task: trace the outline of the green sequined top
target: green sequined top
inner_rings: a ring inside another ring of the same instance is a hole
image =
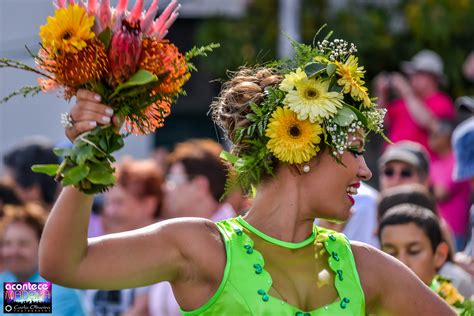
[[[320,316],[333,315],[365,315],[365,299],[355,264],[349,241],[344,235],[321,227],[314,226],[312,237],[300,243],[290,243],[277,240],[264,234],[248,224],[242,217],[238,217],[218,222],[217,226],[224,239],[227,259],[222,281],[216,292],[206,304],[193,311],[181,311],[183,315],[288,315],[303,316],[316,315]],[[303,311],[292,305],[272,296],[268,292],[272,285],[271,275],[266,271],[264,259],[260,252],[253,248],[254,242],[245,231],[245,229],[264,239],[280,246],[294,249],[306,246],[314,241],[317,235],[318,241],[322,241],[328,254],[328,264],[335,274],[334,282],[339,298],[332,303],[311,311]]]

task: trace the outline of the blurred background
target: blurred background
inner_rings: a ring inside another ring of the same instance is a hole
[[[474,1],[466,0],[261,0],[183,0],[180,16],[171,29],[168,38],[184,51],[195,45],[204,45],[214,41],[222,46],[213,52],[210,57],[196,61],[199,70],[184,87],[187,92],[172,108],[172,112],[165,125],[154,134],[146,137],[130,136],[126,141],[126,146],[117,156],[129,154],[137,158],[147,158],[156,147],[170,148],[177,142],[198,137],[209,137],[223,143],[218,131],[211,121],[208,112],[210,102],[219,92],[221,81],[227,78],[227,71],[237,70],[238,65],[264,63],[276,57],[289,56],[291,52],[286,35],[310,44],[317,30],[325,23],[335,32],[333,38],[340,37],[357,44],[360,62],[366,69],[366,79],[370,86],[375,75],[382,71],[397,71],[401,61],[408,60],[417,52],[425,48],[434,50],[442,57],[448,82],[443,88],[453,99],[460,96],[474,94],[473,86],[462,75],[463,62],[474,48]],[[54,94],[47,95],[41,94],[32,98],[17,97],[4,104],[0,104],[0,156],[22,140],[33,135],[44,135],[55,143],[66,142],[60,122],[60,113],[65,112],[72,106]],[[53,14],[53,7],[50,0],[0,0],[0,57],[13,58],[32,65],[32,60],[25,48],[26,44],[34,53],[39,48],[39,26],[46,22],[46,17]],[[29,73],[8,69],[0,69],[0,99],[26,84],[36,85],[36,77]],[[375,162],[381,151],[381,140],[375,137],[369,144],[367,158],[369,166],[376,172]],[[160,5],[162,10],[169,1],[161,0]],[[0,176],[3,169],[0,159]],[[152,1],[147,0],[145,7]],[[460,117],[466,114],[459,112]]]

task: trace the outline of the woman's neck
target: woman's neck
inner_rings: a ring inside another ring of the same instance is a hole
[[[314,218],[307,206],[301,204],[300,192],[294,182],[293,178],[288,181],[272,181],[259,186],[258,192],[249,211],[245,216],[245,220],[250,224],[267,235],[279,240],[295,243],[306,240],[312,233]]]

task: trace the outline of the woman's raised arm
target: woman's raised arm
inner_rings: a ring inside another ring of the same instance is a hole
[[[136,287],[154,283],[165,280],[172,281],[176,279],[184,265],[184,261],[181,251],[183,244],[181,230],[199,226],[193,224],[186,220],[176,221],[166,221],[134,231],[108,235],[102,237],[87,239],[88,224],[92,202],[92,196],[88,196],[73,188],[64,188],[49,217],[41,238],[39,258],[41,275],[52,282],[69,287],[80,288],[114,289]]]

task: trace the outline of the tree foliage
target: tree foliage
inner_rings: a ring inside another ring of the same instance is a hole
[[[474,92],[461,73],[463,63],[470,51],[474,50],[474,30],[471,26],[474,20],[474,0],[408,0],[376,1],[348,0],[346,5],[338,8],[331,4],[329,0],[303,0],[301,14],[301,29],[303,41],[310,44],[317,29],[326,22],[334,32],[335,36],[356,43],[359,50],[360,62],[367,69],[367,76],[370,80],[380,71],[398,71],[400,61],[409,59],[418,51],[424,48],[432,49],[440,54],[444,61],[446,74],[449,81],[448,90],[453,97]],[[226,69],[233,70],[244,64],[250,65],[269,61],[275,57],[278,32],[278,0],[254,0],[249,3],[246,16],[238,19],[213,18],[205,21],[198,28],[198,43],[221,42],[221,47],[212,58],[204,61],[215,77],[224,78]]]

